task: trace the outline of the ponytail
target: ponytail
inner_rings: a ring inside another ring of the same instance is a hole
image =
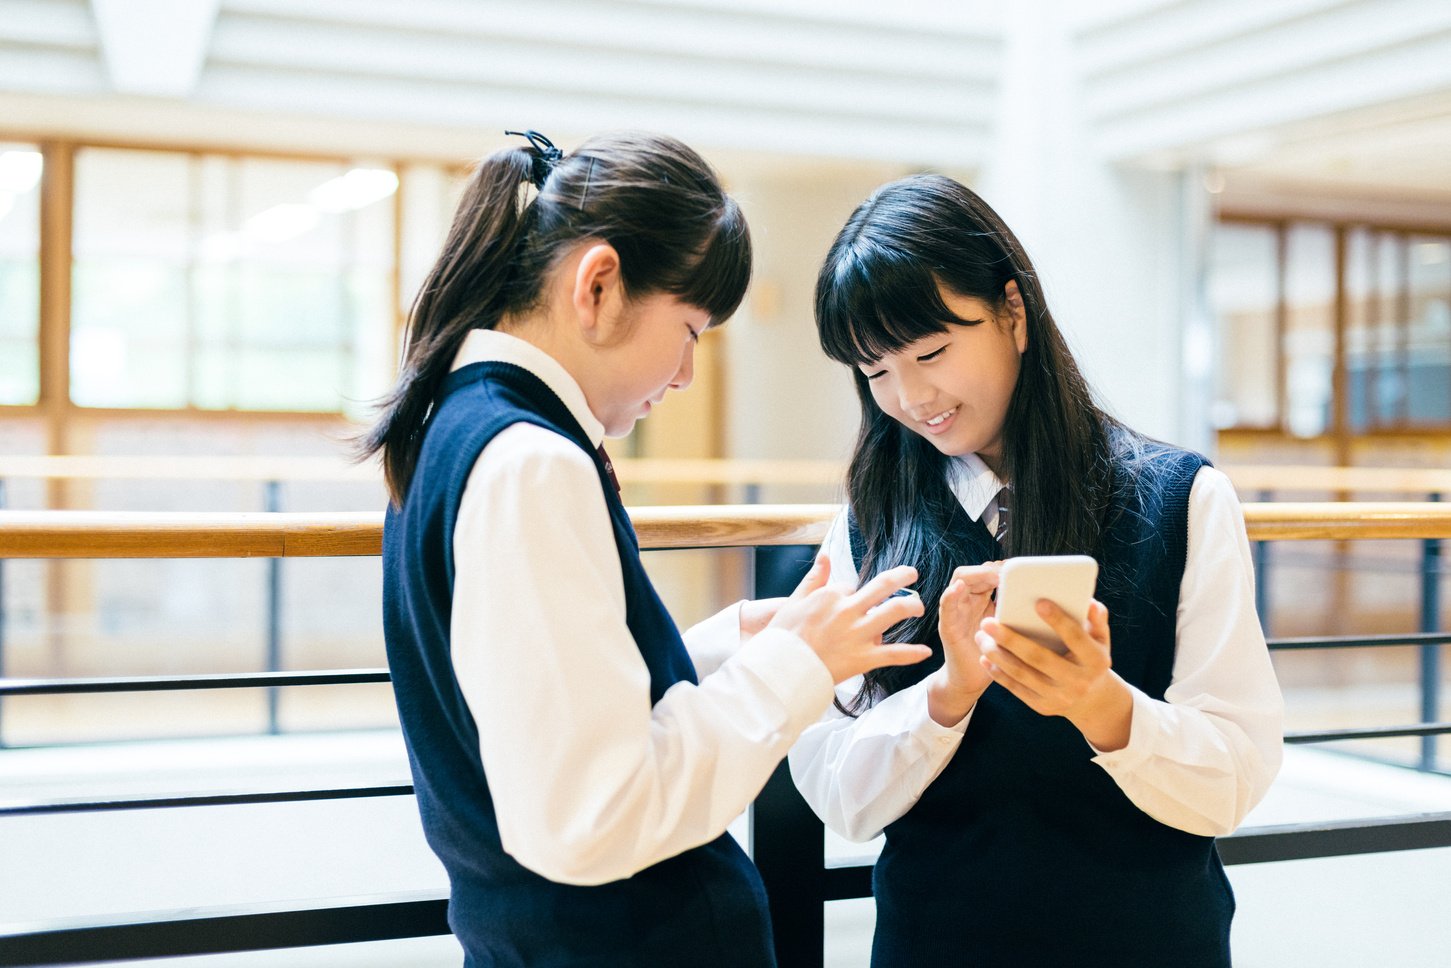
[[[497,323],[513,257],[526,222],[521,187],[530,180],[534,162],[532,149],[521,147],[500,151],[479,164],[467,186],[441,252],[413,302],[405,337],[404,359],[397,385],[382,404],[379,419],[365,439],[363,449],[365,456],[382,450],[385,478],[392,502],[400,505],[417,463],[424,426],[438,390],[470,328],[493,328]]]
[[[440,387],[470,329],[494,329],[506,315],[524,313],[538,307],[547,275],[571,245],[590,238],[608,241],[621,255],[621,276],[627,297],[666,291],[709,313],[714,324],[730,316],[742,300],[750,275],[751,245],[743,216],[704,160],[678,140],[646,135],[618,135],[593,138],[567,157],[535,132],[528,132],[529,145],[499,151],[478,165],[465,190],[441,253],[412,304],[398,383],[380,406],[378,420],[359,445],[362,458],[380,452],[390,497],[395,506],[402,504],[416,468],[425,430]]]

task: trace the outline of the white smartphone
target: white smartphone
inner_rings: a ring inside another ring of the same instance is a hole
[[[1079,622],[1085,621],[1096,584],[1098,565],[1094,558],[1083,555],[1030,556],[1007,559],[1001,568],[996,596],[996,618],[1005,625],[1059,654],[1065,654],[1067,650],[1059,637],[1036,611],[1037,602],[1043,598],[1052,601]]]

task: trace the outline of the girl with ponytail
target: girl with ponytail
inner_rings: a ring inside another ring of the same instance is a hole
[[[872,964],[877,968],[917,965],[1227,968],[1233,897],[1214,846],[1263,797],[1280,764],[1282,703],[1254,607],[1253,577],[1242,515],[1230,482],[1198,455],[1146,439],[1099,408],[1050,314],[1035,269],[1013,233],[981,198],[952,179],[926,174],[885,185],[855,211],[836,239],[818,276],[815,315],[824,352],[851,369],[863,419],[847,482],[848,504],[822,548],[836,571],[866,580],[905,563],[917,567],[925,610],[887,637],[929,643],[933,658],[916,666],[874,670],[843,686],[834,709],[791,752],[791,770],[803,794],[829,826],[851,839],[887,838],[873,875],[877,915]],[[1097,596],[1082,627],[1046,600],[1037,607],[1068,648],[1061,656],[991,618],[1000,560],[1010,556],[1088,554],[1100,563]]]
[[[924,646],[880,642],[886,628],[923,610],[914,597],[885,599],[916,578],[913,568],[887,568],[855,593],[825,587],[829,566],[821,560],[790,599],[739,603],[681,636],[647,577],[601,440],[623,435],[669,392],[689,386],[696,340],[735,311],[749,280],[751,249],[742,213],[698,154],[671,138],[637,135],[597,136],[567,155],[536,132],[480,164],[465,191],[443,249],[413,306],[400,378],[364,446],[382,457],[391,497],[384,530],[384,627],[390,670],[425,833],[451,878],[450,924],[473,967],[690,965],[751,968],[774,964],[764,890],[754,868],[725,828],[753,799],[791,743],[832,702],[832,684],[881,666],[921,660]]]

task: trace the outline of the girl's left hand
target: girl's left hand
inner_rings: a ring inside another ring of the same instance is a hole
[[[1091,601],[1086,623],[1080,624],[1049,600],[1039,601],[1037,612],[1052,627],[1069,650],[1062,656],[990,618],[983,619],[976,637],[983,666],[994,680],[1039,714],[1063,716],[1073,722],[1096,749],[1105,752],[1127,746],[1132,713],[1132,696],[1126,684],[1112,671],[1108,611],[1100,601]]]

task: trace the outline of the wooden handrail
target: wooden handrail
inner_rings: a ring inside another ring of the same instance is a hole
[[[1244,492],[1275,491],[1326,491],[1400,493],[1451,493],[1451,470],[1428,468],[1297,466],[1274,465],[1239,465],[1222,468],[1238,489]]]
[[[382,514],[378,512],[326,513],[99,512],[79,511],[0,511],[0,558],[198,558],[367,556],[381,553]],[[829,504],[639,507],[630,511],[643,549],[716,548],[820,543],[840,506]],[[1342,540],[1398,538],[1451,538],[1451,505],[1420,503],[1274,503],[1244,504],[1247,529],[1252,540]]]
[[[169,456],[139,457],[72,455],[47,456],[0,456],[0,479],[91,480],[222,480],[252,482],[274,481],[381,482],[381,474],[376,464],[350,464],[334,458],[316,457]],[[623,484],[686,484],[709,485],[754,484],[835,485],[843,480],[844,463],[826,460],[770,460],[621,458],[613,461]]]

